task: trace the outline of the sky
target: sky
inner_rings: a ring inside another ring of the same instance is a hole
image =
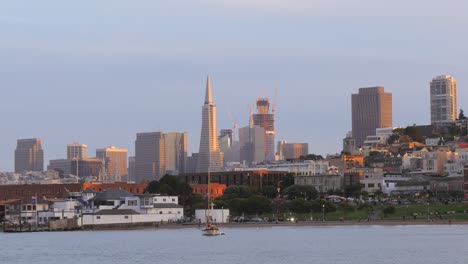
[[[0,5],[0,171],[12,171],[14,167],[14,150],[18,138],[41,137],[46,160],[65,158],[67,144],[78,141],[88,145],[88,156],[95,156],[95,149],[113,145],[127,149],[133,155],[136,133],[152,131],[186,131],[189,135],[189,152],[198,152],[201,124],[201,109],[204,99],[206,76],[210,73],[214,100],[217,106],[218,129],[233,127],[230,115],[239,122],[240,127],[248,125],[248,106],[253,105],[258,97],[269,97],[273,102],[274,92],[278,88],[276,115],[277,140],[309,143],[309,152],[323,155],[341,151],[342,139],[351,128],[351,94],[357,92],[360,87],[381,86],[393,94],[393,125],[429,124],[429,82],[435,75],[452,74],[458,82],[458,103],[460,108],[467,108],[468,30],[468,2],[453,0],[392,0],[240,0],[234,1],[212,0],[183,1],[173,0],[136,0],[28,1],[3,1]]]

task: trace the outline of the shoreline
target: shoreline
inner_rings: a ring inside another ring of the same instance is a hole
[[[250,222],[239,223],[233,222],[220,224],[216,225],[221,229],[225,228],[229,229],[242,228],[264,228],[287,227],[330,227],[353,226],[357,227],[388,226],[429,226],[468,225],[468,220],[434,220],[430,221],[424,220],[410,220],[406,221],[402,220],[382,220],[360,221],[350,220],[348,221],[317,221],[281,222],[268,222],[248,223]],[[37,230],[33,231],[25,230],[21,232],[12,232],[15,233],[45,232],[96,231],[121,231],[144,230],[161,230],[190,229],[200,229],[203,225],[199,226],[198,224],[179,224],[173,223],[171,224],[167,224],[147,225],[143,226],[139,225],[131,226],[86,226],[84,229],[78,228],[67,230]]]
[[[440,225],[468,225],[468,220],[436,220],[428,222],[427,220],[413,220],[409,221],[397,220],[377,220],[373,221],[336,221],[314,222],[308,221],[269,223],[230,223],[216,224],[220,228],[262,228],[285,227],[328,227],[351,226],[424,226],[431,225],[435,226]],[[151,230],[164,229],[168,230],[175,229],[200,229],[203,225],[201,227],[197,224],[165,224],[152,227],[138,227],[134,228],[130,227],[126,228],[99,228],[99,225],[87,230],[101,231],[108,230]]]

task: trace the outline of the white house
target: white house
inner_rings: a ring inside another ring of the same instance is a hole
[[[173,222],[178,221],[184,218],[184,214],[183,207],[179,205],[177,196],[166,196],[151,194],[135,195],[120,189],[109,189],[102,192],[98,193],[92,198],[88,200],[88,204],[83,208],[82,215],[80,215],[79,224],[86,225],[115,224],[150,223]]]

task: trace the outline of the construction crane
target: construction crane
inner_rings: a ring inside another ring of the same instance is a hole
[[[228,115],[230,119],[233,124],[232,133],[232,140],[233,142],[236,141],[237,138],[236,137],[237,135],[238,123],[237,119],[234,119],[231,112],[228,112]]]
[[[273,101],[272,110],[272,114],[275,114],[277,102],[278,93],[278,89],[276,88],[275,88],[274,103]]]

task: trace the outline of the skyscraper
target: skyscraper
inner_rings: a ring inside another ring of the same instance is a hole
[[[79,142],[75,142],[72,144],[67,145],[67,159],[75,159],[73,158],[83,159],[87,158],[87,146],[84,144],[80,144]]]
[[[284,141],[281,141],[278,147],[278,151],[280,159],[288,160],[291,159],[298,159],[302,156],[304,157],[308,155],[308,143],[288,143]]]
[[[205,99],[204,105],[202,107],[202,124],[200,140],[200,144],[196,172],[220,171],[223,167],[223,154],[220,150],[218,141],[216,125],[216,107],[213,102],[211,86],[210,82],[210,78],[208,75],[207,79]]]
[[[352,94],[352,134],[358,148],[361,146],[368,135],[375,135],[376,128],[392,127],[392,94],[385,92],[384,87],[371,87],[367,88],[360,88],[358,94]]]
[[[108,181],[122,181],[122,178],[126,179],[128,175],[127,159],[128,153],[127,149],[119,149],[114,146],[110,147],[96,150],[96,157],[104,162],[107,175],[107,179],[101,179]]]
[[[265,131],[263,127],[257,126],[248,126],[239,129],[240,160],[241,162],[245,162],[249,164],[252,163],[261,162],[265,160],[265,145],[264,147],[265,139]]]
[[[275,159],[275,133],[274,112],[270,113],[270,104],[268,98],[259,98],[256,103],[257,107],[257,114],[253,114],[253,124],[260,127],[264,128],[264,132],[265,136],[264,135],[265,160],[270,161]]]
[[[38,138],[34,138],[32,139],[21,139],[17,140],[17,146],[15,152],[15,173],[21,173],[27,171],[43,171],[44,167],[44,155],[43,150],[41,144],[41,140]]]
[[[134,181],[137,182],[157,180],[164,175],[165,171],[165,150],[164,137],[163,133],[159,132],[148,132],[146,133],[138,133],[135,143],[135,177]]]
[[[188,137],[186,132],[181,133],[179,132],[170,132],[164,133],[165,149],[165,168],[167,173],[175,174],[184,173],[187,160],[188,148]]]
[[[454,122],[457,118],[457,85],[456,81],[452,76],[446,75],[441,75],[443,76],[438,76],[432,79],[430,83],[431,116],[431,124],[434,124],[448,122]]]

